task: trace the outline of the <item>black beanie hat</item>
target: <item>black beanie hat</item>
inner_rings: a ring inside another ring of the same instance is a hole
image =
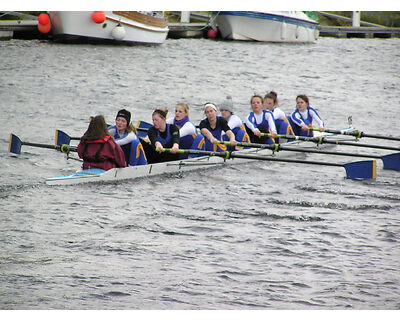
[[[123,110],[119,110],[117,114],[116,118],[121,117],[122,117],[126,119],[128,126],[130,123],[131,118],[131,114],[128,110],[124,109],[121,109]]]

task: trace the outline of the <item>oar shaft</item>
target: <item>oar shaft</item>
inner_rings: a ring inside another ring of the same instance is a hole
[[[347,178],[356,179],[376,179],[376,160],[363,161],[359,162],[346,163],[342,164],[326,162],[299,160],[282,158],[278,158],[269,156],[261,156],[249,154],[241,154],[234,152],[216,152],[199,150],[195,150],[179,149],[177,153],[184,153],[202,155],[215,156],[222,157],[226,159],[235,158],[239,158],[253,160],[260,160],[281,162],[285,162],[307,164],[328,166],[343,167],[345,168]],[[173,149],[167,148],[163,150],[157,149],[155,150],[159,151],[170,152]]]
[[[309,141],[320,144],[321,143],[333,144],[338,145],[344,145],[360,147],[379,149],[387,150],[400,151],[400,148],[396,147],[382,146],[378,145],[362,144],[357,142],[339,141],[331,141],[327,139],[324,137],[309,137],[299,136],[281,135],[277,135],[278,138],[292,139],[296,140]]]
[[[77,152],[77,147],[66,145],[53,145],[36,143],[26,142],[22,142],[22,145],[25,145],[35,147],[51,149],[60,151],[65,153],[72,152]]]
[[[43,144],[37,143],[26,142],[22,142],[22,145],[25,145],[35,147],[51,149],[55,150],[59,150],[60,148],[60,146],[54,145]]]
[[[282,150],[297,152],[312,153],[321,154],[325,154],[341,156],[359,157],[364,158],[374,158],[378,159],[382,157],[376,155],[362,154],[357,154],[344,152],[340,152],[325,150],[311,149],[299,148],[287,146],[283,146],[279,144],[273,144],[271,145],[254,143],[236,142],[238,146],[265,149],[269,149],[275,152],[278,152]],[[223,142],[218,142],[227,145],[231,145],[230,142],[225,141]]]
[[[283,158],[278,158],[270,156],[261,156],[249,154],[239,154],[235,152],[218,152],[198,150],[179,149],[178,153],[186,153],[191,154],[211,156],[215,156],[222,157],[226,159],[237,158],[253,160],[260,160],[271,161],[282,162],[299,163],[308,164],[323,165],[330,166],[343,167],[343,164],[316,161],[302,160],[291,159]],[[171,152],[172,149],[168,148],[164,148],[165,152]],[[159,151],[161,150],[156,150]]]
[[[136,128],[137,131],[141,131],[146,132],[149,130],[146,128]],[[79,140],[82,138],[80,137],[70,137],[71,140]]]
[[[336,134],[348,135],[353,136],[359,138],[365,137],[379,139],[389,140],[396,141],[400,141],[400,137],[387,136],[383,135],[373,134],[368,134],[358,130],[352,130],[348,131],[342,130],[328,129],[324,129],[324,132]],[[315,131],[320,131],[320,129],[314,128],[312,129]]]
[[[362,137],[367,137],[371,138],[380,139],[396,141],[400,141],[400,137],[384,136],[382,135],[368,134],[361,132]]]

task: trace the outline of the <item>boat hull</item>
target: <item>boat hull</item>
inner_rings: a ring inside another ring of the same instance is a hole
[[[260,12],[234,11],[224,11],[219,13],[215,21],[223,39],[250,41],[277,42],[311,43],[316,41],[318,37],[318,23],[312,20],[301,19],[294,16],[280,14],[277,12],[264,13]]]
[[[96,23],[91,19],[93,11],[51,11],[49,13],[54,39],[66,42],[108,42],[154,44],[160,44],[164,42],[167,36],[169,30],[165,19],[145,15],[138,12],[116,11],[105,11],[106,19],[103,23]]]
[[[233,158],[228,160],[217,156],[202,156],[199,157],[182,160],[144,165],[121,168],[116,168],[105,171],[96,169],[92,172],[79,171],[73,174],[66,176],[54,177],[46,179],[46,184],[51,185],[64,185],[99,182],[115,182],[123,180],[128,180],[166,174],[172,174],[181,172],[199,170],[211,167],[257,161],[259,160],[253,160],[237,158]],[[295,156],[296,153],[289,151],[280,151],[275,153],[269,149],[258,149],[253,148],[249,149],[245,149],[235,152],[246,155],[269,156],[275,158],[286,158]],[[293,141],[282,145],[295,146],[299,146],[312,149],[326,147],[326,145],[316,146],[314,142],[297,141]],[[340,136],[332,136],[332,139],[344,139]]]

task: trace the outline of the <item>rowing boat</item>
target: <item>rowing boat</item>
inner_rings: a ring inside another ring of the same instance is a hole
[[[203,168],[210,167],[247,162],[255,160],[233,158],[231,159],[226,159],[216,156],[209,155],[180,160],[136,166],[121,168],[114,168],[107,171],[99,169],[91,169],[81,170],[69,175],[52,177],[45,180],[45,183],[49,185],[64,185],[99,182],[113,182],[140,178],[165,174],[170,174],[201,169]],[[247,155],[257,155],[269,157],[274,159],[288,157],[293,157],[293,152],[285,151],[274,152],[272,150],[260,148],[249,148],[233,152],[234,154]],[[316,149],[315,143],[304,141],[291,141],[281,145],[294,146],[301,145],[302,148]],[[333,140],[341,140],[345,137],[329,133],[316,133]],[[352,130],[352,128],[341,129],[344,132],[348,130]],[[318,146],[319,149],[324,146]]]

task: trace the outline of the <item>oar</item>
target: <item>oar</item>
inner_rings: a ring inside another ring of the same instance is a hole
[[[152,124],[148,123],[144,121],[138,121],[136,127],[136,128],[138,131],[138,137],[145,138],[143,137],[147,136],[147,132],[150,127],[152,127]]]
[[[216,152],[199,150],[179,149],[177,153],[184,153],[200,155],[221,157],[225,159],[242,158],[242,159],[257,160],[270,161],[285,162],[307,164],[329,166],[344,167],[346,171],[346,177],[352,179],[376,179],[376,160],[369,160],[342,164],[327,162],[311,161],[290,159],[284,158],[278,158],[265,156],[261,156],[248,154],[242,154],[234,152],[224,151],[226,152]],[[172,149],[168,148],[163,149],[165,150],[157,149],[157,151],[162,152],[171,152]]]
[[[325,143],[330,144],[340,145],[344,145],[360,147],[371,148],[388,150],[399,151],[400,153],[400,148],[398,147],[393,147],[377,145],[366,144],[362,144],[357,142],[339,141],[331,141],[324,137],[311,137],[301,136],[281,135],[277,135],[277,138],[281,138],[297,140],[308,141],[313,142],[319,144]],[[262,133],[260,134],[263,136],[271,137],[271,135]]]
[[[282,150],[297,152],[312,153],[327,154],[341,156],[357,157],[366,158],[381,159],[383,162],[383,168],[386,169],[396,170],[400,170],[400,153],[398,153],[381,156],[369,154],[361,154],[323,150],[313,149],[299,148],[287,146],[283,146],[280,144],[273,144],[271,145],[254,143],[237,142],[238,146],[264,149],[269,149],[274,152],[278,152]],[[215,143],[221,144],[231,145],[230,141],[219,141]]]
[[[348,135],[353,136],[357,138],[367,137],[372,138],[390,140],[396,141],[400,141],[400,137],[387,136],[383,135],[371,134],[367,134],[361,131],[357,130],[352,130],[348,131],[342,130],[328,129],[324,129],[324,132],[336,134]],[[311,130],[316,131],[322,131],[318,128],[314,128]]]
[[[70,136],[64,132],[60,130],[56,129],[55,136],[55,141],[56,145],[69,144],[71,140],[79,140],[82,138],[80,137],[76,137]],[[137,136],[142,138],[146,136],[147,136],[148,129],[146,128],[139,128],[137,127],[136,129],[138,132]]]
[[[60,151],[64,153],[75,152],[77,151],[77,147],[70,146],[66,144],[60,145],[53,145],[36,143],[26,142],[21,141],[20,138],[13,134],[10,135],[9,148],[9,152],[16,154],[20,154],[22,145],[25,145],[35,147],[51,149]]]

